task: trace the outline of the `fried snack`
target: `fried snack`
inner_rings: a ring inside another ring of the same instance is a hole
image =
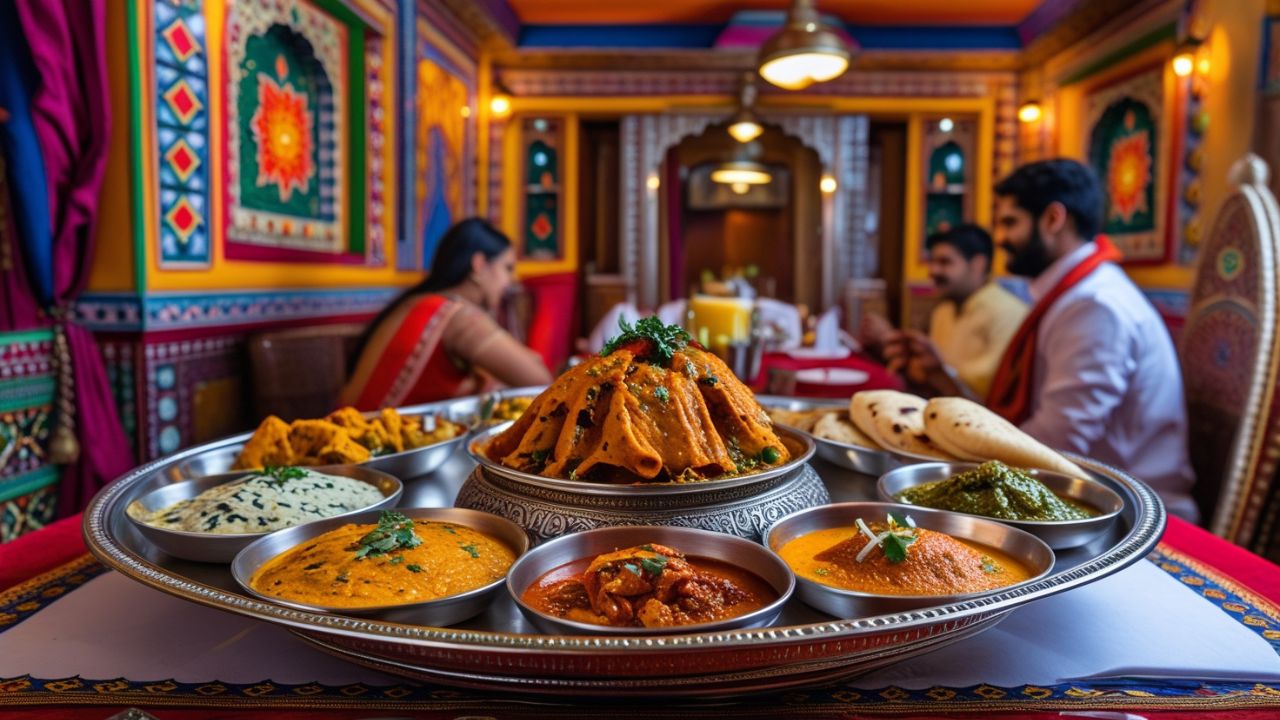
[[[960,397],[943,397],[930,400],[924,412],[924,418],[930,437],[934,437],[940,447],[953,448],[963,453],[958,456],[977,461],[997,460],[1014,467],[1042,469],[1082,478],[1089,477],[1082,469],[1057,452],[1036,440],[1002,417],[979,404]]]
[[[277,416],[271,415],[264,419],[245,445],[231,469],[242,469],[263,467],[267,465],[282,466],[295,464],[295,456],[289,441],[290,426]]]
[[[900,450],[912,454],[943,459],[955,459],[952,455],[944,451],[932,441],[925,428],[924,411],[927,401],[915,395],[889,390],[875,390],[856,393],[851,400],[850,416],[856,426],[881,446],[891,450]]]
[[[654,317],[643,333],[624,328],[624,339],[611,342],[609,355],[591,358],[565,372],[537,398],[512,426],[494,438],[485,449],[486,456],[508,467],[549,477],[620,483],[698,481],[725,475],[748,473],[787,461],[790,456],[752,393],[719,358],[690,342],[679,328],[663,326]]]
[[[259,468],[265,466],[343,464],[364,462],[376,455],[395,453],[443,441],[460,435],[463,429],[460,425],[442,419],[434,420],[431,430],[424,430],[421,418],[403,416],[391,408],[383,409],[378,417],[370,419],[351,407],[344,407],[321,419],[299,419],[288,425],[276,416],[267,417],[255,432],[233,465],[235,469]]]

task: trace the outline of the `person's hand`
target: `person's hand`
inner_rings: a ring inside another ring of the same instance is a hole
[[[913,330],[907,330],[902,333],[904,337],[902,341],[906,347],[908,373],[908,377],[914,382],[926,382],[940,374],[946,374],[945,365],[934,343],[923,333]]]
[[[869,312],[862,314],[859,330],[859,341],[865,346],[879,347],[884,346],[901,333],[883,316]]]

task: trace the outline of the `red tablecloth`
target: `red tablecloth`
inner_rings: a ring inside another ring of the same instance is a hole
[[[902,379],[888,372],[884,367],[868,356],[860,353],[853,353],[842,359],[801,359],[782,352],[765,354],[762,359],[760,372],[751,384],[756,392],[765,392],[771,370],[799,371],[809,369],[834,368],[865,372],[868,377],[864,382],[856,384],[829,384],[797,381],[795,388],[787,394],[802,397],[835,398],[847,398],[857,391],[875,389],[903,389]]]
[[[285,718],[291,720],[309,720],[313,718],[365,718],[381,716],[432,718],[457,718],[461,716],[540,718],[608,716],[617,719],[631,716],[652,718],[709,716],[743,718],[776,717],[784,708],[770,709],[759,704],[737,705],[733,707],[677,710],[658,706],[642,710],[631,708],[579,708],[527,706],[515,711],[509,703],[500,709],[487,710],[473,705],[447,710],[411,713],[345,710],[236,709],[235,704],[224,703],[204,709],[151,708],[147,710],[159,718],[181,720],[200,718]],[[1176,518],[1171,518],[1163,543],[1235,581],[1246,590],[1274,603],[1280,602],[1280,567]],[[80,557],[86,551],[79,528],[80,517],[73,517],[0,547],[0,590]],[[97,705],[88,707],[57,706],[25,708],[5,707],[4,718],[104,718],[124,708]],[[1159,712],[1144,709],[1132,711],[1141,717],[1180,720],[1226,717],[1232,720],[1260,720],[1280,717],[1277,709],[1198,712],[1183,711]],[[1058,712],[981,712],[981,717],[1013,718],[1020,717],[1045,718],[1060,717]],[[787,708],[807,718],[856,717],[852,714],[834,714]],[[912,715],[916,717],[978,717],[971,713]]]

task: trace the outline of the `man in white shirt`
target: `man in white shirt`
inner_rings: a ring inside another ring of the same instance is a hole
[[[941,298],[931,313],[928,337],[914,331],[888,333],[884,342],[883,354],[890,371],[905,370],[909,381],[936,394],[963,394],[980,400],[986,397],[990,384],[1006,348],[1025,317],[1028,309],[1018,297],[990,279],[994,242],[983,228],[970,224],[962,224],[926,237],[930,276]],[[913,361],[936,353],[942,363],[923,363]],[[933,345],[913,350],[911,346]]]
[[[1057,449],[1073,451],[1125,470],[1156,488],[1170,512],[1195,522],[1198,512],[1189,494],[1194,478],[1188,459],[1186,414],[1180,369],[1174,347],[1164,323],[1142,293],[1112,260],[1119,257],[1100,230],[1102,199],[1098,181],[1087,167],[1073,160],[1057,159],[1024,165],[996,186],[995,241],[1009,254],[1008,271],[1030,278],[1030,291],[1035,304],[994,378],[988,404],[1034,437]]]

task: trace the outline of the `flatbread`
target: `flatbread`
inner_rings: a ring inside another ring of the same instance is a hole
[[[928,401],[918,396],[891,390],[875,390],[856,393],[851,399],[850,416],[855,426],[873,439],[878,445],[891,450],[899,450],[907,453],[942,459],[955,459],[950,455],[940,450],[931,440],[926,431],[924,419],[924,411]]]
[[[806,432],[812,432],[816,422],[820,420],[827,413],[820,410],[808,410],[796,411],[779,408],[767,408],[767,412],[774,423],[793,427]]]
[[[977,461],[998,460],[1011,466],[1029,469],[1041,469],[1081,478],[1089,477],[1084,471],[1059,453],[1033,438],[999,415],[977,403],[960,397],[942,397],[929,400],[924,413],[924,420],[930,436],[941,448],[947,448],[959,457]]]
[[[814,424],[812,432],[815,436],[836,442],[874,449],[881,449],[877,443],[858,429],[847,417],[846,412],[827,412]]]

